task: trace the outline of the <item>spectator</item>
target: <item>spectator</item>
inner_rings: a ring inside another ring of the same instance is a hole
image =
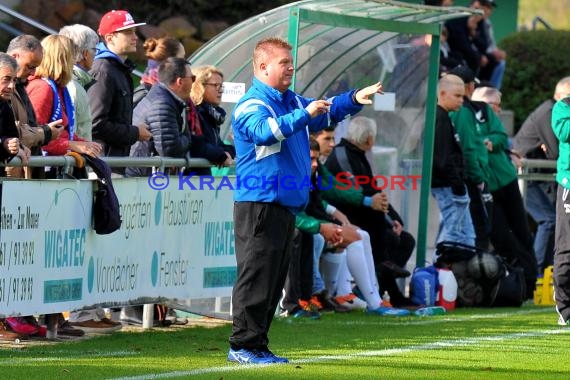
[[[223,89],[223,75],[221,71],[213,66],[203,66],[195,68],[196,80],[192,87],[191,97],[196,109],[198,116],[200,129],[194,128],[193,133],[192,157],[204,157],[219,167],[232,165],[235,155],[235,148],[231,145],[224,143],[220,136],[220,127],[225,121],[226,113],[224,109],[220,106]],[[199,174],[211,174],[209,169],[192,169]]]
[[[14,57],[18,63],[17,80],[12,96],[11,102],[16,122],[20,135],[22,144],[31,150],[31,155],[38,156],[42,154],[40,147],[50,142],[53,139],[57,139],[61,130],[60,126],[63,121],[57,120],[46,125],[38,125],[35,113],[28,96],[25,87],[28,81],[28,77],[33,76],[37,68],[43,59],[43,48],[40,41],[36,37],[29,35],[21,35],[11,40],[8,47],[7,53]],[[8,176],[32,178],[45,178],[44,168],[31,168],[9,167],[6,168]]]
[[[439,80],[438,89],[438,99],[435,132],[431,192],[438,204],[440,212],[440,224],[436,244],[443,241],[460,243],[475,246],[475,233],[469,210],[469,198],[464,179],[464,161],[459,139],[448,113],[452,111],[457,111],[462,106],[465,87],[463,81],[456,75],[448,74]]]
[[[475,106],[470,99],[475,89],[475,76],[472,70],[465,66],[459,66],[448,72],[461,78],[465,85],[463,104],[457,112],[449,113],[459,138],[465,163],[464,172],[466,185],[470,200],[470,212],[476,237],[475,244],[479,248],[487,250],[490,245],[491,219],[489,215],[492,211],[489,202],[490,196],[487,188],[485,187],[489,177],[488,151],[483,143],[477,126],[479,122],[476,116]]]
[[[101,153],[101,147],[99,143],[84,141],[75,134],[74,109],[72,101],[66,86],[72,80],[75,49],[73,42],[67,37],[60,35],[49,35],[42,40],[42,45],[44,49],[44,58],[29,81],[26,90],[37,118],[38,123],[43,124],[62,119],[62,130],[57,139],[52,139],[43,149],[47,155],[63,155],[70,151],[96,156]],[[83,330],[76,329],[66,321],[61,313],[55,315],[58,322],[57,332],[61,335],[80,336],[84,334]],[[56,168],[51,168],[48,178],[57,178],[60,174]]]
[[[478,14],[476,15],[466,16],[446,21],[444,25],[447,28],[448,34],[447,42],[449,45],[450,50],[462,58],[467,64],[470,69],[476,74],[478,73],[481,66],[485,66],[488,62],[487,57],[480,52],[474,42],[474,38],[476,31],[477,24],[482,20],[482,16]]]
[[[1,143],[0,154],[0,160],[7,161],[17,156],[26,164],[30,153],[28,149],[21,145],[19,138],[19,133],[10,103],[14,93],[17,80],[18,65],[16,60],[10,55],[6,53],[0,53],[0,139]],[[45,336],[45,327],[41,328],[33,316],[24,316],[22,317],[9,317],[0,321],[0,335],[10,338],[15,336],[24,335],[34,335],[41,332]],[[6,172],[4,166],[0,167],[0,177],[6,177]]]
[[[380,83],[338,95],[329,101],[303,98],[290,90],[294,70],[291,45],[279,38],[268,38],[258,42],[254,50],[253,59],[254,78],[252,85],[235,107],[232,117],[232,124],[237,155],[236,173],[243,178],[249,176],[269,177],[286,173],[299,183],[310,173],[310,163],[307,130],[314,131],[322,129],[329,125],[329,120],[338,121],[361,110],[362,105],[372,103],[369,97],[383,88]],[[288,190],[273,187],[265,191],[261,189],[253,190],[243,188],[234,190],[235,247],[237,266],[237,279],[233,289],[233,325],[228,360],[244,364],[289,362],[286,358],[277,357],[268,348],[268,333],[286,276],[296,213],[304,209],[308,199],[308,189]]]
[[[446,72],[460,65],[466,65],[466,63],[462,56],[456,52],[451,50],[448,42],[448,31],[446,27],[442,26],[440,38],[440,73]]]
[[[136,23],[128,12],[123,10],[114,10],[107,13],[102,17],[98,31],[103,41],[98,44],[95,59],[90,73],[96,81],[87,91],[89,96],[89,102],[93,119],[93,126],[92,133],[94,141],[100,142],[103,146],[103,154],[107,156],[128,156],[131,145],[138,141],[148,141],[152,136],[146,125],[132,126],[133,100],[133,81],[130,73],[134,68],[134,64],[127,58],[129,54],[136,52],[137,37],[135,31],[136,27],[145,23]],[[124,175],[124,168],[112,168],[115,174]]]
[[[11,103],[17,128],[21,138],[20,142],[29,149],[32,155],[41,155],[41,146],[49,141],[58,137],[60,132],[61,119],[47,125],[38,126],[34,110],[31,104],[25,88],[29,76],[34,74],[36,68],[43,59],[43,48],[40,42],[36,37],[29,35],[21,35],[11,40],[7,50],[8,54],[14,58],[18,64],[16,84],[11,96]],[[25,335],[41,334],[45,336],[45,326],[40,326],[34,316],[8,317],[5,322],[8,327]],[[7,176],[23,178],[39,178],[44,176],[44,168],[6,167]]]
[[[477,24],[474,40],[475,45],[481,54],[487,58],[487,63],[482,66],[478,76],[480,79],[489,81],[494,87],[500,90],[506,66],[506,57],[507,55],[505,51],[497,47],[494,36],[493,27],[490,17],[495,7],[497,6],[495,0],[471,0],[471,7],[475,9],[483,9],[483,18]]]
[[[96,51],[96,46],[99,41],[97,33],[88,26],[78,24],[61,27],[59,34],[70,38],[73,42],[76,48],[75,63],[73,67],[73,79],[66,85],[74,105],[74,117],[76,134],[83,139],[87,141],[92,141],[92,117],[86,90],[94,83],[94,78],[88,73],[92,67]]]
[[[73,67],[73,78],[66,86],[74,106],[74,115],[75,129],[77,136],[87,141],[92,141],[92,118],[89,106],[89,102],[86,90],[94,83],[94,79],[88,72],[91,68],[93,63],[99,38],[96,32],[87,26],[78,24],[61,27],[59,34],[67,37],[72,40],[75,46],[75,63]],[[77,311],[72,311],[68,320],[70,325],[86,332],[105,333],[115,331],[122,327],[121,323],[107,318],[105,311],[100,308]]]
[[[569,275],[570,265],[570,215],[568,212],[568,197],[570,185],[570,97],[567,96],[557,101],[552,110],[552,126],[555,135],[559,141],[559,156],[557,162],[557,170],[556,179],[559,185],[557,190],[556,207],[556,228],[555,235],[554,276],[556,309],[559,315],[558,325],[568,325],[570,320],[570,279]]]
[[[17,72],[18,66],[16,60],[7,53],[0,53],[0,139],[1,143],[0,154],[0,160],[8,160],[14,157],[19,157],[25,165],[29,159],[30,151],[20,144],[18,131],[10,103],[17,79]],[[0,177],[5,177],[6,173],[4,167],[0,167]]]
[[[333,203],[345,214],[352,223],[360,227],[369,234],[373,251],[375,265],[380,283],[380,288],[388,292],[395,305],[402,306],[413,306],[410,300],[405,297],[399,289],[396,281],[396,277],[408,277],[411,273],[404,268],[411,255],[415,246],[415,240],[411,234],[403,229],[403,221],[394,208],[388,202],[388,208],[381,212],[368,207],[355,207],[354,204],[347,206],[345,202]],[[346,136],[333,150],[326,162],[326,166],[333,175],[347,176],[343,173],[348,173],[348,179],[354,179],[354,176],[364,176],[370,179],[374,177],[365,153],[373,147],[376,134],[376,123],[371,119],[364,117],[357,117],[350,120]],[[368,183],[356,186],[353,180],[352,187],[361,190],[364,196],[371,197],[380,192],[376,184]],[[340,187],[347,187],[345,183]]]
[[[525,276],[527,294],[526,299],[532,298],[537,275],[537,266],[533,248],[533,243],[521,194],[518,185],[516,171],[507,152],[507,135],[503,126],[494,110],[489,104],[494,103],[500,107],[501,95],[497,89],[487,87],[486,90],[478,90],[485,95],[484,102],[471,101],[472,108],[459,111],[456,125],[470,123],[478,132],[478,143],[483,145],[488,153],[488,163],[489,173],[486,183],[493,199],[493,209],[491,223],[491,241],[497,253],[507,258],[510,262],[523,268]]]
[[[553,106],[555,102],[570,95],[570,77],[565,77],[558,81],[554,93],[553,98],[546,100],[529,115],[513,139],[513,149],[525,157],[531,159],[539,159],[558,160],[558,140],[554,134],[551,123]],[[526,209],[537,224],[534,240],[534,249],[537,262],[539,275],[543,273],[544,269],[553,263],[553,251],[552,247],[555,229],[556,213],[556,193],[557,187],[556,182],[548,181],[528,181],[526,192]],[[539,172],[548,173],[553,173],[553,170],[543,169]]]
[[[148,59],[146,68],[141,79],[141,84],[134,89],[133,102],[133,108],[145,97],[152,85],[158,82],[158,68],[159,64],[168,58],[171,57],[185,58],[186,55],[184,45],[181,44],[180,41],[172,37],[166,36],[159,38],[152,37],[145,40],[143,47],[145,51],[145,54]]]
[[[187,116],[188,108],[187,103],[190,98],[190,91],[195,77],[189,65],[183,58],[169,57],[158,66],[158,83],[151,87],[147,95],[139,103],[134,111],[133,123],[141,125],[147,124],[152,135],[151,141],[138,142],[131,148],[131,156],[144,157],[153,155],[182,158],[189,153],[191,139]],[[150,168],[128,168],[129,175],[150,175]]]
[[[42,40],[42,45],[44,49],[44,58],[29,81],[26,89],[37,118],[38,123],[43,124],[61,119],[63,128],[57,139],[52,139],[43,149],[47,155],[65,155],[69,150],[94,156],[98,156],[101,152],[101,144],[94,142],[84,141],[75,134],[74,109],[72,101],[66,86],[72,80],[75,49],[73,42],[67,37],[62,35],[49,35]],[[52,170],[51,174],[52,178],[57,177],[56,173]]]

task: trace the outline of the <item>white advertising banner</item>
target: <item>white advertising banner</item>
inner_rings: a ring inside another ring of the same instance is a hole
[[[168,186],[162,190],[153,190],[147,178],[116,179],[113,183],[120,202],[122,221],[121,229],[109,235],[98,235],[91,229],[92,207],[92,182],[87,180],[21,181],[4,181],[0,222],[0,316],[15,315],[43,314],[101,305],[105,306],[148,303],[168,300],[178,302],[194,298],[229,296],[236,276],[232,214],[233,206],[232,192],[229,188],[199,190],[198,179],[192,179],[196,190],[177,177],[170,177]]]

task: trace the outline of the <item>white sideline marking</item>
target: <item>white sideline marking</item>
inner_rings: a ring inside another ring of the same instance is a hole
[[[445,340],[419,345],[415,345],[401,348],[367,351],[356,353],[350,353],[342,355],[335,355],[319,356],[307,359],[292,360],[289,364],[305,364],[323,362],[335,360],[347,360],[353,358],[364,357],[389,356],[403,354],[411,352],[422,351],[447,347],[455,347],[471,345],[487,342],[501,341],[540,336],[570,333],[570,329],[564,328],[559,328],[552,330],[542,330],[493,336],[486,336],[474,338]],[[142,380],[161,379],[177,377],[201,375],[214,372],[228,372],[251,369],[252,368],[260,368],[287,364],[262,364],[258,365],[238,365],[204,368],[185,371],[179,371],[155,374],[114,378],[107,380]]]

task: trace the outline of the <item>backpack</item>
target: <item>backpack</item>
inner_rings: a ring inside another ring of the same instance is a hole
[[[97,183],[97,189],[94,194],[93,213],[93,228],[97,234],[109,234],[114,232],[121,227],[120,205],[112,184],[110,167],[101,159],[84,154],[82,154],[86,164],[90,166],[98,178]]]
[[[440,267],[449,267],[453,272],[458,284],[457,305],[466,307],[483,306],[497,307],[502,306],[521,306],[526,293],[523,268],[507,263],[505,259],[497,253],[491,253],[479,248],[458,243],[450,242],[440,242],[436,248],[437,259],[435,266]]]
[[[410,285],[410,298],[413,303],[417,305],[431,306],[435,305],[439,285],[438,282],[438,272],[434,265],[415,269],[412,275]]]
[[[489,299],[489,306],[498,307],[520,307],[526,298],[526,283],[523,268],[504,263],[505,271],[491,291]]]

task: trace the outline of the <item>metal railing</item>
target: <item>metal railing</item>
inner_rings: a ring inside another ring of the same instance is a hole
[[[519,186],[523,200],[526,202],[526,190],[529,181],[555,181],[556,172],[549,173],[531,172],[529,170],[538,169],[549,169],[556,170],[556,160],[536,159],[528,159],[522,158],[518,170],[518,174]]]
[[[136,158],[132,157],[101,157],[110,167],[154,167],[162,170],[167,167],[187,167],[198,168],[211,167],[212,165],[208,160],[201,158],[192,158],[188,159],[155,156],[153,157]],[[53,166],[62,167],[66,170],[77,166],[77,160],[72,156],[32,156],[27,165],[23,165],[19,157],[15,157],[8,162],[0,162],[0,166],[12,166],[19,167],[23,166],[36,167]]]

